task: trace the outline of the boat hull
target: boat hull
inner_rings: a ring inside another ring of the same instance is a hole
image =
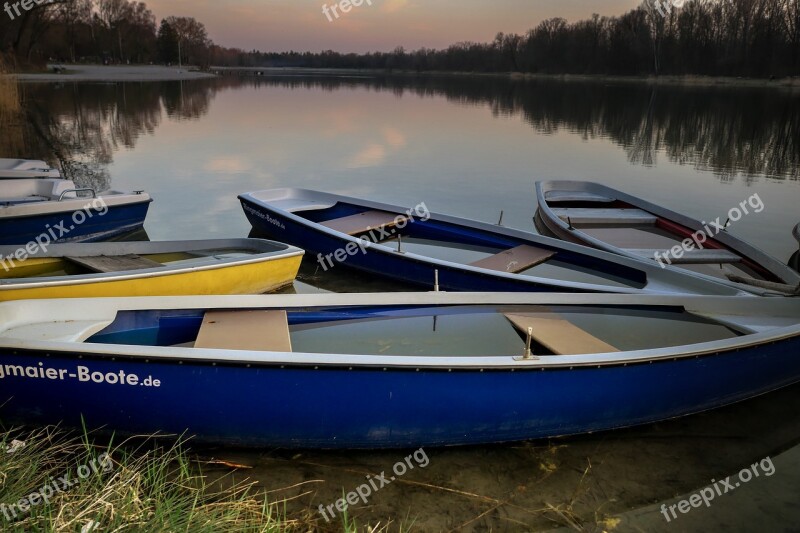
[[[120,203],[108,204],[101,210],[91,208],[87,209],[80,206],[56,212],[16,216],[6,216],[0,210],[0,245],[17,244],[22,245],[39,242],[92,242],[105,240],[120,235],[135,231],[143,227],[151,199],[146,195],[143,200],[138,200]],[[87,216],[75,218],[75,214],[82,212]],[[82,223],[75,223],[81,219]]]
[[[522,275],[486,269],[404,252],[379,244],[363,244],[363,251],[348,254],[345,261],[337,264],[377,276],[432,290],[438,281],[439,289],[447,291],[618,293],[636,293],[642,290],[658,292],[738,295],[743,293],[721,284],[698,281],[692,276],[664,272],[643,260],[632,260],[580,247],[573,247],[555,240],[546,245],[539,236],[517,230],[439,215],[418,224],[414,229],[416,236],[435,240],[441,238],[462,242],[478,241],[483,245],[503,249],[525,244],[557,251],[559,257],[581,268],[626,280],[629,284],[581,283],[552,278]],[[345,250],[360,249],[362,241],[354,237],[335,231],[273,206],[269,202],[255,199],[252,193],[239,196],[245,214],[254,229],[260,234],[301,247],[316,258],[322,269],[328,268],[325,257],[335,257]],[[399,207],[364,202],[358,205],[395,213]],[[347,201],[344,197],[326,194],[320,197],[327,201]]]
[[[699,357],[623,366],[490,371],[359,368],[267,366],[197,363],[188,361],[148,362],[119,356],[115,361],[92,359],[90,354],[58,355],[32,351],[2,349],[2,406],[0,416],[4,424],[63,424],[79,428],[82,418],[88,426],[128,433],[187,432],[202,441],[240,445],[303,448],[379,448],[487,444],[579,434],[650,423],[720,407],[792,384],[800,380],[799,338],[786,341]],[[49,379],[47,373],[63,375],[63,379]],[[91,380],[104,374],[103,384]],[[20,377],[19,372],[43,377]],[[134,374],[137,384],[126,383]]]
[[[547,194],[556,192],[596,194],[606,196],[609,200],[622,201],[634,207],[656,215],[658,219],[656,226],[674,235],[679,246],[681,239],[686,239],[697,232],[708,233],[704,228],[707,224],[630,195],[599,184],[587,182],[558,181],[560,182],[538,182],[536,186],[538,207],[534,219],[535,226],[540,233],[572,243],[587,246],[626,257],[639,257],[630,250],[619,247],[594,237],[564,221],[554,212],[548,201]],[[723,230],[710,237],[704,247],[712,249],[730,249],[742,258],[742,263],[747,265],[768,281],[777,282],[794,286],[800,283],[800,277],[776,259],[750,244],[738,239]],[[743,288],[742,284],[696,272],[691,273],[700,279],[713,280],[734,287]],[[660,264],[668,269],[680,269],[681,265],[672,265],[671,260],[668,265]]]
[[[273,291],[291,284],[297,275],[303,256],[302,250],[279,243],[254,239],[226,239],[221,240],[142,242],[79,244],[52,244],[48,249],[22,261],[4,258],[14,247],[0,247],[0,293],[0,301],[31,299],[155,296],[260,294]],[[170,266],[169,261],[161,267],[154,261],[155,268],[64,276],[51,274],[66,269],[71,262],[69,257],[119,256],[128,254],[161,257],[166,261],[179,259],[186,253],[251,249],[251,255],[214,262],[199,262],[195,264]]]

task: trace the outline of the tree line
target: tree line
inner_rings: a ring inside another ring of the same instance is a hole
[[[144,2],[124,0],[53,0],[46,3],[37,4],[31,9],[20,13],[0,14],[0,50],[19,64],[33,64],[51,61],[120,63],[187,63],[205,65],[210,63],[212,50],[215,45],[208,37],[205,25],[190,17],[165,17],[157,27],[155,15]]]
[[[688,0],[676,8],[671,0],[645,0],[639,7],[619,16],[596,16],[569,24],[563,17],[546,20],[524,34],[498,34],[491,43],[461,42],[443,49],[422,48],[411,52],[399,47],[390,52],[347,54],[329,50],[317,53],[248,51],[216,45],[209,39],[204,25],[192,18],[167,17],[157,26],[155,17],[143,2],[124,0],[56,0],[36,7],[12,21],[0,16],[0,43],[5,51],[30,62],[49,60],[161,63],[187,62],[200,65],[380,69],[388,70],[638,75],[651,74],[771,77],[800,74],[800,0]]]

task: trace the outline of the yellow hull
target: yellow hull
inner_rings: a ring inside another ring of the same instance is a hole
[[[268,258],[260,262],[245,264],[221,265],[202,270],[148,274],[138,278],[122,280],[113,280],[95,279],[88,282],[58,285],[50,284],[39,287],[15,289],[9,286],[4,287],[0,286],[0,301],[28,299],[75,298],[143,296],[220,295],[237,294],[259,294],[276,290],[292,283],[298,272],[302,258],[301,254],[293,257],[279,258]],[[35,278],[29,278],[28,282],[35,282]]]

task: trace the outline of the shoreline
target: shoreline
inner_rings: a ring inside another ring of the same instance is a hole
[[[138,82],[165,81],[177,81],[213,78],[217,76],[209,73],[197,71],[194,66],[186,66],[181,68],[156,65],[77,65],[63,64],[65,71],[61,73],[49,72],[8,74],[7,76],[22,82]],[[51,71],[53,65],[47,65]]]
[[[415,77],[478,78],[498,78],[514,80],[533,80],[594,83],[619,83],[695,87],[726,87],[800,89],[800,77],[770,79],[691,75],[641,76],[554,74],[543,74],[510,72],[500,73],[388,70],[374,69],[338,69],[291,67],[210,67],[209,71],[202,72],[191,66],[182,68],[154,65],[65,65],[65,71],[61,73],[50,72],[9,74],[5,76],[24,82],[124,82],[179,81],[241,75],[258,76],[291,75],[337,76],[392,76]]]
[[[772,79],[693,75],[635,76],[594,74],[590,75],[568,74],[551,74],[508,72],[500,72],[494,73],[462,71],[455,72],[445,71],[422,71],[370,69],[338,69],[291,67],[222,67],[212,66],[209,71],[219,75],[235,75],[239,73],[267,76],[276,74],[297,75],[305,74],[311,75],[386,76],[439,77],[505,78],[515,80],[538,80],[575,82],[633,83],[655,85],[674,85],[696,87],[744,87],[767,88],[800,89],[800,77],[791,77]]]

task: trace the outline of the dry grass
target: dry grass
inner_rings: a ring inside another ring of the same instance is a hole
[[[151,438],[137,445],[131,442],[96,447],[85,434],[82,438],[70,437],[60,430],[49,428],[26,433],[15,431],[0,433],[0,505],[0,531],[9,532],[43,531],[64,532],[127,532],[150,531],[173,532],[278,532],[309,531],[309,524],[286,518],[281,503],[270,503],[256,491],[253,483],[218,480],[212,486],[198,468],[192,465],[180,441],[164,447]],[[68,474],[74,481],[67,490],[54,492],[47,502],[40,502],[24,510],[9,507]],[[81,465],[95,465],[90,474],[79,480]]]

